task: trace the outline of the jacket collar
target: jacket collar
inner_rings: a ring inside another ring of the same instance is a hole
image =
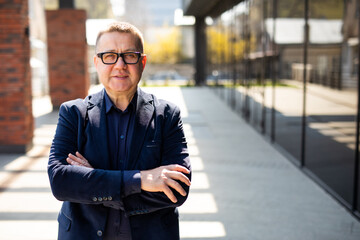
[[[135,169],[138,161],[139,154],[144,143],[146,132],[153,117],[155,109],[153,96],[144,92],[139,88],[137,90],[137,98],[134,128],[131,146],[128,152],[129,165],[129,169]],[[102,89],[100,92],[90,95],[86,98],[87,102],[87,107],[89,119],[89,123],[91,127],[91,138],[98,143],[99,150],[103,155],[103,159],[109,159],[108,150],[108,144],[106,126],[106,112],[104,100],[105,89]],[[110,165],[108,160],[100,163],[103,169],[109,169]]]
[[[135,119],[133,136],[131,145],[128,157],[129,161],[129,169],[135,169],[138,161],[139,154],[143,146],[145,138],[146,133],[152,118],[153,118],[155,109],[153,102],[153,98],[151,94],[144,93],[139,87],[138,90],[138,95],[136,111]]]
[[[98,92],[88,96],[86,99],[88,103],[88,108],[90,108],[96,105],[97,105],[100,107],[102,106],[104,98],[105,91],[104,87],[102,90]],[[144,103],[145,105],[149,104],[152,104],[153,100],[154,100],[151,94],[146,93],[139,87],[138,86],[137,93],[137,107],[141,107]]]

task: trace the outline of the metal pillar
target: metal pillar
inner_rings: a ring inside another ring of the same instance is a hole
[[[353,197],[352,210],[354,211],[359,210],[357,207],[358,198],[359,190],[359,180],[360,162],[359,164],[360,158],[359,150],[360,139],[360,135],[359,137],[360,131],[360,64],[358,64],[358,93],[357,112],[356,135],[355,156],[354,172],[353,189]],[[358,39],[360,45],[360,4],[358,0],[357,5],[357,13],[356,15],[358,19]],[[360,49],[358,46],[358,59],[360,59]]]
[[[305,163],[306,139],[306,96],[307,76],[306,78],[307,72],[307,68],[306,70],[307,62],[307,56],[309,40],[309,26],[308,22],[309,14],[309,1],[305,0],[305,10],[304,17],[305,21],[304,34],[304,61],[303,66],[304,64],[303,73],[303,105],[302,122],[302,126],[301,147],[301,152],[300,167],[304,167]]]
[[[245,70],[244,86],[245,88],[244,95],[243,116],[248,123],[250,120],[249,98],[248,94],[251,75],[250,62],[250,15],[250,10],[249,12],[250,6],[250,1],[248,0],[244,3],[246,3],[246,7],[249,13],[245,15],[245,30],[244,28],[245,34],[245,49],[244,54],[245,60],[244,62],[245,66],[244,72]]]
[[[206,71],[207,56],[206,51],[207,53],[206,34],[206,29],[205,18],[203,17],[196,17],[195,30],[195,70],[196,68],[195,81],[196,85],[199,86],[205,85]]]
[[[235,111],[236,107],[236,81],[237,77],[236,72],[236,60],[235,51],[238,49],[235,49],[236,39],[236,13],[233,9],[232,14],[232,18],[233,16],[231,27],[231,35],[230,40],[231,38],[230,45],[230,50],[234,50],[229,52],[231,52],[232,76],[232,80],[233,79],[231,91],[230,104],[231,106]]]
[[[59,5],[59,9],[68,8],[74,9],[75,7],[74,0],[58,0]]]
[[[267,2],[264,0],[262,2],[263,11],[262,18],[262,32],[261,36],[262,46],[262,52],[263,56],[261,60],[261,65],[262,65],[261,69],[261,73],[262,93],[262,113],[260,125],[261,130],[262,134],[265,134],[266,130],[266,123],[265,125],[266,119],[266,115],[265,98],[266,78],[265,74],[266,68],[266,24],[265,20],[267,19]]]
[[[277,8],[277,0],[273,0],[273,28],[272,47],[272,59],[271,63],[272,79],[272,100],[271,119],[271,129],[270,134],[271,142],[275,142],[275,120],[276,122],[275,113],[275,92],[277,72],[276,69],[276,44],[275,40],[276,32],[276,28]]]

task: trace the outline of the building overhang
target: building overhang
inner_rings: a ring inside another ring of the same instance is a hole
[[[215,18],[219,16],[224,12],[230,9],[236,5],[245,0],[187,0],[189,1],[185,1],[184,11],[184,15],[191,15],[197,17],[205,17],[209,16],[213,18]]]

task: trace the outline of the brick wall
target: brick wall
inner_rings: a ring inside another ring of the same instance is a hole
[[[29,61],[30,57],[29,27],[28,10],[28,0],[15,0],[11,1],[5,0],[0,0],[0,153],[22,153],[27,151],[32,145],[34,122],[32,112],[31,70]]]
[[[87,59],[86,26],[86,12],[83,10],[69,9],[46,10],[47,28],[48,57],[49,75],[49,88],[51,100],[54,107],[57,108],[65,101],[77,98],[83,98],[88,94],[89,82]]]

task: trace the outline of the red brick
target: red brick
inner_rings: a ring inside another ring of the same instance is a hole
[[[87,71],[87,51],[85,26],[86,18],[86,12],[82,10],[69,9],[46,10],[47,26],[48,56],[49,78],[49,90],[53,106],[58,107],[65,101],[77,98],[82,98],[86,96],[89,88],[89,77]]]
[[[1,61],[0,68],[0,73],[2,77],[0,84],[0,152],[10,152],[14,150],[18,151],[20,149],[27,150],[32,143],[34,124],[32,113],[31,98],[31,71],[29,62],[30,56],[30,45],[28,37],[24,33],[29,24],[28,19],[28,0],[20,0],[6,1],[0,0],[1,7],[0,12],[0,57]]]

